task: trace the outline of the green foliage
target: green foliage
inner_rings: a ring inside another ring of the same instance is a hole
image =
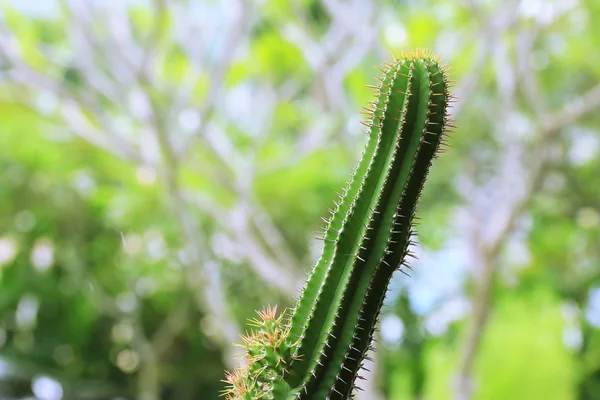
[[[563,322],[559,303],[546,287],[536,287],[526,291],[511,291],[501,299],[490,321],[490,330],[485,336],[477,363],[477,380],[486,384],[476,386],[474,400],[538,397],[551,400],[572,399],[572,379],[574,374],[573,361],[567,349],[561,345],[562,338],[561,329]],[[453,399],[447,380],[456,368],[457,361],[455,345],[441,340],[429,342],[424,355],[427,368],[428,382],[424,391],[426,398],[445,399]],[[398,393],[392,399],[406,399],[406,387],[399,387]],[[536,368],[531,368],[531,359],[536,360],[554,360],[555,362],[536,363]],[[406,371],[397,370],[397,375],[405,375]],[[517,357],[513,353],[517,348],[520,353]]]

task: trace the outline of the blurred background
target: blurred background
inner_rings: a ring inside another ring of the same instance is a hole
[[[600,1],[596,0],[411,0],[145,0],[0,0],[0,399],[71,399],[218,399],[224,369],[233,366],[235,351],[231,344],[245,328],[245,320],[267,304],[289,305],[319,252],[319,242],[311,238],[365,145],[360,112],[373,95],[364,85],[375,83],[376,69],[394,51],[417,47],[434,48],[452,68],[458,102],[451,111],[459,128],[449,141],[452,147],[435,163],[420,206],[419,242],[413,276],[396,276],[384,307],[374,364],[359,399],[600,400]]]

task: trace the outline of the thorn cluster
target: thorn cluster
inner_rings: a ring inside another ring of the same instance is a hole
[[[245,350],[241,360],[241,365],[235,367],[232,372],[226,371],[224,381],[228,386],[223,393],[227,400],[254,400],[258,399],[265,400],[284,398],[279,396],[288,392],[289,388],[283,379],[288,372],[289,363],[299,357],[294,355],[297,342],[289,341],[289,325],[285,323],[285,312],[277,317],[277,307],[267,306],[264,310],[257,312],[258,318],[249,319],[249,324],[252,328],[249,332],[241,336],[242,344],[237,345]]]

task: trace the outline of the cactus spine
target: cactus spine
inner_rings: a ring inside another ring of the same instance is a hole
[[[243,340],[247,353],[244,365],[226,377],[231,387],[226,392],[228,399],[345,399],[351,396],[362,363],[371,347],[372,336],[390,279],[396,270],[404,271],[411,241],[413,216],[429,167],[439,148],[444,133],[450,125],[447,110],[451,97],[449,93],[447,75],[438,58],[429,52],[418,50],[405,53],[385,65],[375,90],[375,99],[366,111],[368,142],[352,178],[344,189],[326,226],[323,251],[302,291],[297,304],[286,324],[269,309],[253,322],[255,330]]]

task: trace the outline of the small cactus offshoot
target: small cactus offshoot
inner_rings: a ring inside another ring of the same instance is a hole
[[[345,399],[351,397],[356,387],[355,383],[371,345],[374,330],[391,277],[395,271],[406,272],[415,209],[430,166],[440,147],[444,135],[451,126],[447,107],[451,99],[447,74],[438,57],[427,51],[417,50],[404,53],[380,69],[379,84],[375,86],[375,97],[366,110],[368,142],[351,179],[339,195],[322,237],[324,243],[322,255],[310,274],[294,309],[277,317],[275,308],[268,308],[251,321],[252,332],[242,338],[246,353],[242,365],[225,376],[229,386],[225,393],[227,400],[257,399],[292,400]]]
[[[242,399],[246,400],[286,398],[285,394],[289,393],[289,388],[282,379],[288,373],[288,369],[292,361],[300,359],[296,351],[297,342],[290,341],[289,334],[290,327],[284,321],[284,313],[277,317],[277,307],[268,307],[263,311],[257,312],[258,318],[250,320],[251,332],[246,335],[242,335],[242,345],[237,345],[245,349],[245,353],[242,365],[235,368],[233,372],[226,372],[226,382],[230,385],[225,393],[228,399]]]

